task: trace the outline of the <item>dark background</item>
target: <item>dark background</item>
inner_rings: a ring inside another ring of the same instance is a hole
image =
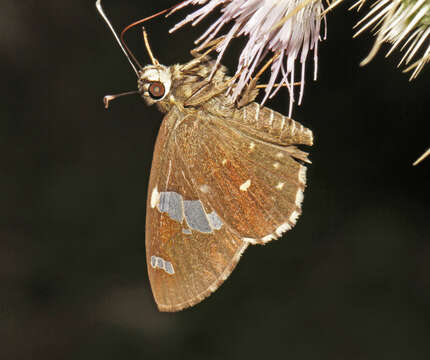
[[[134,95],[115,101],[107,112],[101,103],[104,94],[136,89],[136,78],[91,1],[3,1],[0,16],[1,117],[0,122],[0,359],[263,359],[270,357],[293,359],[429,359],[430,355],[430,278],[429,159],[416,168],[410,165],[430,144],[428,91],[430,75],[428,67],[412,84],[395,66],[400,57],[398,53],[386,60],[382,52],[364,69],[357,65],[367,54],[374,39],[367,33],[353,41],[352,25],[362,16],[347,10],[347,3],[328,16],[328,40],[320,44],[319,82],[311,82],[312,60],[308,59],[308,77],[303,106],[295,109],[294,118],[314,130],[315,138],[303,213],[295,229],[267,246],[250,247],[227,282],[207,300],[189,310],[174,314],[158,313],[150,291],[145,262],[145,202],[153,146],[162,115]],[[192,42],[208,23],[195,29],[187,27],[170,36],[166,31],[190,10],[185,10],[168,19],[159,18],[146,24],[156,56],[165,64],[188,61]],[[171,5],[174,1],[108,1],[103,4],[117,29]],[[139,29],[127,36],[138,58],[148,63]],[[286,90],[268,106],[287,114]],[[238,50],[234,46],[223,62],[233,70]]]

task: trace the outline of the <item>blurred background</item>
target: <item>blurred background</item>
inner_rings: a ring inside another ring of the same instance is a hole
[[[352,26],[364,13],[347,12],[348,2],[328,15],[328,39],[320,44],[318,82],[312,82],[312,62],[308,59],[308,76],[303,105],[295,109],[293,117],[315,132],[303,215],[295,228],[279,240],[263,246],[250,247],[229,279],[205,301],[188,310],[174,314],[158,313],[149,287],[145,258],[145,203],[153,147],[162,116],[155,107],[149,109],[137,95],[115,100],[108,111],[102,106],[103,95],[136,89],[136,77],[96,10],[93,1],[46,1],[3,1],[0,16],[0,65],[2,81],[0,115],[0,359],[8,359],[223,359],[261,359],[267,356],[294,360],[315,359],[430,359],[430,244],[429,193],[430,159],[415,168],[411,164],[430,144],[428,91],[430,83],[429,67],[413,82],[394,67],[401,56],[397,53],[386,60],[382,52],[365,68],[357,66],[371,48],[374,39],[367,33],[352,41]],[[186,10],[166,19],[161,17],[146,23],[155,55],[164,64],[187,61],[194,39],[205,30],[208,21],[196,28],[186,27],[169,36],[168,29],[190,12]],[[104,7],[117,29],[172,5],[175,1],[104,1]],[[128,35],[130,46],[143,63],[148,62],[139,28]],[[286,90],[267,105],[281,112],[289,112]],[[239,47],[232,47],[223,62],[233,71]]]

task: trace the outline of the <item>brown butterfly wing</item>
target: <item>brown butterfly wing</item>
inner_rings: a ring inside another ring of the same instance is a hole
[[[146,241],[148,272],[154,296],[160,311],[176,311],[194,305],[209,295],[228,277],[248,244],[265,243],[278,237],[293,226],[301,212],[301,204],[306,181],[305,166],[297,160],[307,161],[307,154],[297,149],[293,144],[312,145],[312,132],[301,125],[267,108],[257,110],[256,104],[251,104],[234,113],[230,118],[222,118],[200,110],[184,117],[178,110],[172,110],[164,119],[157,139],[149,186],[147,214]]]
[[[161,311],[177,311],[198,303],[213,292],[230,274],[247,245],[237,234],[232,233],[228,227],[220,223],[220,219],[209,205],[202,206],[198,193],[193,186],[189,172],[179,154],[171,129],[173,125],[184,120],[178,111],[171,111],[164,119],[160,129],[155,148],[148,192],[146,232],[146,249],[149,278],[156,303]]]
[[[190,175],[189,179],[205,207],[213,209],[231,231],[248,243],[265,243],[280,236],[284,232],[292,228],[301,212],[301,206],[306,179],[306,167],[300,162],[307,161],[307,154],[299,150],[293,145],[282,146],[282,142],[291,143],[291,138],[295,137],[295,144],[312,144],[312,132],[290,119],[283,119],[288,123],[281,131],[277,123],[284,116],[274,112],[271,126],[256,132],[259,126],[248,125],[249,117],[245,116],[242,122],[238,116],[232,119],[225,119],[205,113],[199,113],[194,117],[189,116],[177,126],[174,135],[178,150]],[[253,103],[247,107],[248,112],[258,104]],[[265,115],[258,125],[268,120]],[[261,111],[273,111],[264,107]]]

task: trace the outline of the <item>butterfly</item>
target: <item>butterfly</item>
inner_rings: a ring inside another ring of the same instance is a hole
[[[218,65],[209,56],[191,52],[195,57],[186,63],[167,66],[160,64],[153,56],[146,41],[152,64],[137,69],[138,81],[138,92],[148,105],[155,105],[165,114],[156,140],[148,189],[146,220],[146,260],[151,287],[159,311],[178,311],[197,304],[217,289],[230,275],[248,245],[265,244],[279,237],[294,226],[300,214],[306,182],[306,163],[310,163],[307,153],[299,149],[296,145],[313,145],[312,131],[295,121],[267,107],[262,107],[254,101],[259,89],[251,89],[241,101],[240,106],[226,94],[232,80],[224,66]]]

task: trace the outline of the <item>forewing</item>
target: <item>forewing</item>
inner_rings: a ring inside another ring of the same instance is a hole
[[[173,110],[164,119],[157,138],[149,184],[148,193],[146,227],[146,247],[148,271],[153,294],[160,311],[177,311],[198,303],[213,292],[230,274],[248,244],[230,230],[210,205],[202,203],[190,177],[189,172],[179,155],[170,130],[174,123],[184,121],[178,111]]]
[[[232,232],[248,243],[265,243],[280,236],[284,232],[292,228],[301,212],[301,206],[306,180],[306,168],[302,161],[308,161],[306,153],[297,149],[294,145],[283,146],[264,141],[265,132],[258,133],[254,136],[248,132],[244,132],[240,126],[235,126],[236,122],[200,112],[194,117],[189,116],[177,126],[174,136],[178,151],[184,162],[191,182],[205,208],[213,209]],[[300,125],[293,132],[296,139],[303,138],[305,143],[311,144],[312,132]],[[288,143],[301,143],[297,140]]]

